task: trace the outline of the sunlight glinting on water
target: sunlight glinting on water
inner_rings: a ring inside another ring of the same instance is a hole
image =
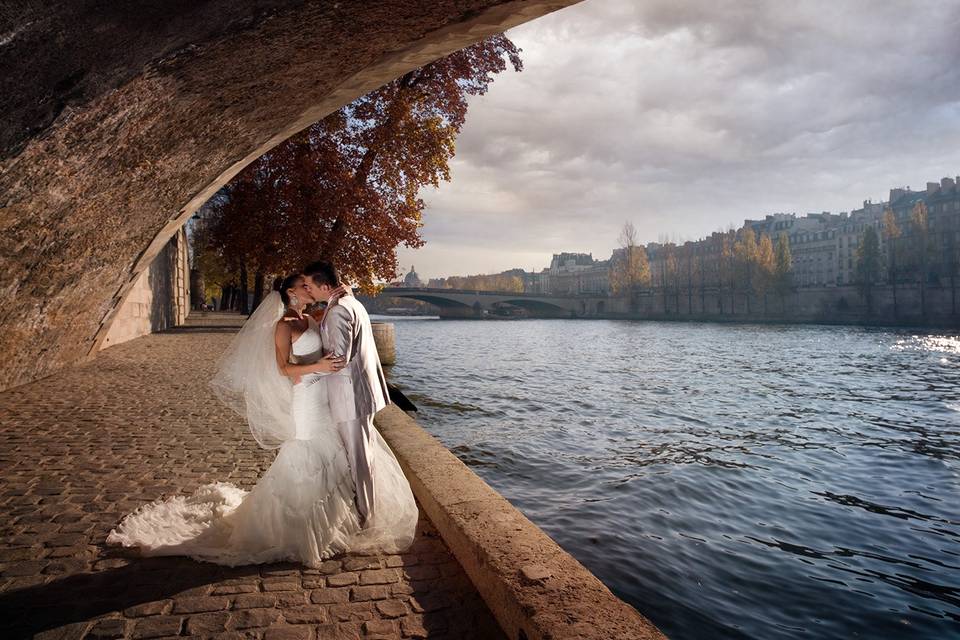
[[[733,325],[603,321],[396,321],[398,362],[391,377],[420,408],[417,420],[623,598],[646,615],[673,639],[890,637],[939,639],[956,635],[960,626],[960,419],[960,336],[846,327]]]

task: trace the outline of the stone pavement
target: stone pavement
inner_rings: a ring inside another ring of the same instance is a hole
[[[422,518],[415,543],[406,554],[379,556],[346,556],[330,560],[317,570],[286,564],[225,568],[184,558],[139,558],[134,551],[105,546],[105,536],[123,515],[144,502],[177,492],[188,493],[207,481],[224,480],[249,488],[269,465],[274,454],[259,449],[242,424],[210,395],[206,386],[217,357],[233,335],[238,317],[225,314],[198,314],[183,328],[142,338],[103,351],[94,360],[33,383],[0,393],[0,638],[118,638],[201,637],[286,639],[369,638],[502,638],[501,633],[486,606],[431,524]]]

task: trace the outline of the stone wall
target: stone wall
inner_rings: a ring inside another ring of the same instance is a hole
[[[894,289],[887,285],[877,285],[873,293],[873,307],[869,310],[865,299],[854,286],[818,287],[800,288],[782,298],[773,293],[767,295],[766,306],[761,296],[752,296],[748,307],[746,297],[739,293],[732,296],[728,293],[719,294],[714,290],[705,291],[703,295],[695,289],[690,295],[684,289],[679,293],[650,290],[639,292],[631,302],[625,298],[611,298],[609,307],[611,316],[626,316],[642,319],[676,319],[773,321],[784,322],[813,322],[891,325],[926,325],[940,327],[960,327],[960,281],[954,290],[948,283],[928,286],[925,295],[925,313],[921,313],[921,290],[918,284],[899,284],[896,290],[896,313],[894,309]]]
[[[0,297],[7,302],[0,311],[0,389],[20,384],[96,353],[109,332],[109,318],[177,230],[214,193],[246,165],[283,140],[359,96],[408,71],[479,40],[569,4],[576,0],[393,0],[337,3],[318,0],[222,0],[158,3],[146,0],[105,3],[94,0],[24,0],[15,11],[0,12],[0,265]]]
[[[186,231],[182,227],[154,260],[148,269],[140,275],[121,305],[109,320],[110,326],[101,345],[101,349],[158,331],[183,324],[190,310],[190,298],[189,267]]]

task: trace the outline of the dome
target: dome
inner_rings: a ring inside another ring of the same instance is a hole
[[[415,270],[415,267],[411,266],[411,270],[404,278],[404,286],[412,288],[419,288],[423,286],[422,282],[419,277]]]

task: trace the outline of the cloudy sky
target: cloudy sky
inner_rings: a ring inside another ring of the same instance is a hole
[[[508,35],[523,49],[524,72],[499,75],[487,95],[473,100],[452,164],[452,181],[423,194],[427,202],[423,233],[427,246],[399,253],[403,270],[414,264],[422,277],[495,272],[514,267],[540,270],[556,251],[581,251],[608,258],[625,219],[634,222],[643,241],[694,239],[719,228],[775,212],[848,211],[866,199],[885,200],[890,186],[924,187],[926,181],[960,174],[960,3],[955,0],[686,0],[588,0],[510,31]]]

